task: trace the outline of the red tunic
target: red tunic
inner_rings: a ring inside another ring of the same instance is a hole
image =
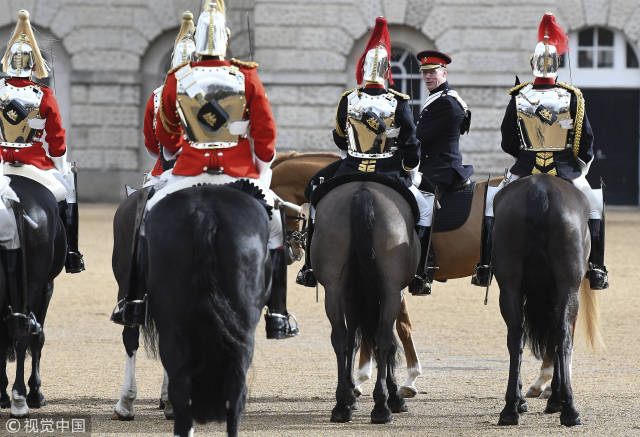
[[[157,176],[161,175],[163,171],[162,162],[160,155],[160,146],[153,126],[153,122],[156,115],[154,105],[154,94],[153,92],[147,103],[145,111],[143,130],[145,145],[150,154],[158,158],[157,159],[156,163],[150,175]]]
[[[17,87],[25,87],[31,85],[36,85],[42,90],[44,94],[41,101],[40,108],[40,115],[45,121],[46,140],[48,144],[49,151],[49,155],[55,157],[62,156],[66,151],[65,131],[62,125],[62,121],[58,105],[52,90],[45,86],[23,78],[10,78],[6,82]],[[44,170],[54,168],[54,164],[47,154],[41,141],[34,141],[32,147],[21,148],[1,147],[2,158],[4,162],[20,162],[26,164],[30,164]],[[41,132],[38,132],[34,138],[41,138]]]
[[[182,150],[173,169],[173,175],[194,176],[209,170],[222,169],[224,173],[234,177],[258,178],[258,172],[255,167],[249,138],[241,138],[237,146],[223,149],[198,149],[191,147],[183,137],[182,130],[176,111],[177,81],[173,72],[167,78],[162,94],[161,106],[156,121],[156,135],[161,144],[171,153],[176,153],[182,146]],[[244,119],[250,119],[250,133],[254,146],[254,153],[261,161],[270,162],[275,153],[276,126],[264,88],[257,74],[255,67],[248,68],[241,64],[235,64],[245,76],[245,94],[247,105]],[[228,61],[212,60],[192,62],[190,66],[228,66],[232,64]]]

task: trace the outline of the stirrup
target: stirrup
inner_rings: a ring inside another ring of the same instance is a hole
[[[82,254],[76,251],[69,251],[67,254],[65,264],[65,269],[67,273],[77,273],[81,272],[85,270],[85,266]]]
[[[265,315],[266,333],[267,339],[284,339],[297,336],[299,333],[298,323],[296,317],[292,314],[288,312],[284,314],[274,313],[270,312],[267,307],[267,311]],[[294,324],[291,324],[291,318],[293,318]]]
[[[593,290],[604,290],[609,287],[608,276],[608,272],[605,266],[600,267],[600,266],[597,267],[590,263],[589,268],[587,274],[590,284],[590,288]]]
[[[128,301],[125,299],[118,301],[109,319],[114,323],[129,327],[146,326],[148,319],[148,311],[147,296],[146,293],[143,299]]]
[[[431,283],[424,278],[418,275],[415,275],[408,287],[411,294],[417,296],[431,295]]]
[[[296,283],[303,286],[310,287],[316,287],[317,283],[317,279],[316,279],[312,268],[303,265],[303,266],[296,276]]]
[[[485,265],[477,264],[474,268],[475,273],[473,275],[471,281],[472,285],[480,286],[482,287],[486,287],[490,285],[492,276],[491,273],[491,265]]]

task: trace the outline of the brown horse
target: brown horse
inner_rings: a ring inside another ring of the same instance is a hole
[[[455,230],[443,232],[434,232],[432,241],[439,269],[436,274],[436,280],[442,280],[460,278],[470,276],[474,273],[474,267],[480,256],[480,239],[486,182],[478,182],[475,187],[470,213],[465,223]],[[292,152],[278,155],[272,164],[273,174],[271,187],[283,200],[300,205],[305,202],[304,191],[308,182],[315,173],[338,159],[339,155],[332,153],[302,153]],[[418,393],[414,383],[422,370],[411,334],[412,327],[404,297],[403,296],[400,314],[396,323],[396,330],[404,349],[407,366],[407,379],[398,391],[405,397],[413,397]],[[548,397],[551,392],[549,387],[544,391],[545,384],[551,379],[553,372],[553,359],[545,357],[538,377],[527,392],[526,397]],[[371,378],[372,362],[371,352],[366,345],[360,351],[359,367],[356,392],[360,394],[360,384]],[[288,231],[298,230],[299,224],[296,219],[288,219],[287,224]],[[490,181],[491,186],[496,186],[502,179],[496,178]],[[299,246],[293,248],[300,254],[303,249]]]

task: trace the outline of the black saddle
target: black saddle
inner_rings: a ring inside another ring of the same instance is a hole
[[[334,177],[321,184],[311,193],[310,200],[312,205],[316,207],[318,203],[325,195],[338,186],[351,182],[374,182],[379,183],[393,189],[397,192],[402,195],[404,199],[408,202],[414,215],[414,220],[417,222],[419,215],[418,206],[414,196],[406,185],[397,180],[374,173],[354,173]]]
[[[469,216],[476,183],[474,182],[462,186],[461,188],[455,191],[447,191],[441,197],[440,201],[441,208],[436,212],[434,228],[435,232],[441,232],[454,230],[462,226],[466,221]]]

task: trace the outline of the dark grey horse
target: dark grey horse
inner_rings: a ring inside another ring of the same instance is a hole
[[[314,271],[318,280],[325,287],[325,308],[332,327],[331,340],[336,355],[338,368],[337,402],[332,412],[331,422],[348,422],[356,402],[354,392],[353,367],[358,338],[372,346],[378,367],[377,380],[373,395],[376,404],[371,415],[372,423],[389,423],[393,412],[407,411],[404,401],[398,394],[394,371],[394,361],[397,345],[394,335],[394,324],[401,308],[401,291],[412,279],[419,260],[419,241],[414,229],[414,220],[410,206],[399,193],[388,187],[374,182],[351,182],[336,188],[327,194],[317,205],[316,228],[311,248]]]
[[[533,353],[539,360],[544,356],[553,357],[554,366],[551,397],[547,401],[546,413],[560,412],[561,425],[570,426],[581,424],[580,417],[574,405],[570,377],[572,346],[572,332],[578,311],[580,288],[585,276],[590,248],[588,225],[588,205],[586,197],[570,183],[557,177],[541,174],[520,179],[508,185],[496,197],[494,202],[495,220],[493,254],[495,276],[500,287],[500,308],[508,330],[507,341],[510,357],[509,379],[505,398],[506,404],[500,415],[499,425],[517,425],[519,413],[527,411],[527,405],[522,395],[520,368],[524,344],[527,339]]]

